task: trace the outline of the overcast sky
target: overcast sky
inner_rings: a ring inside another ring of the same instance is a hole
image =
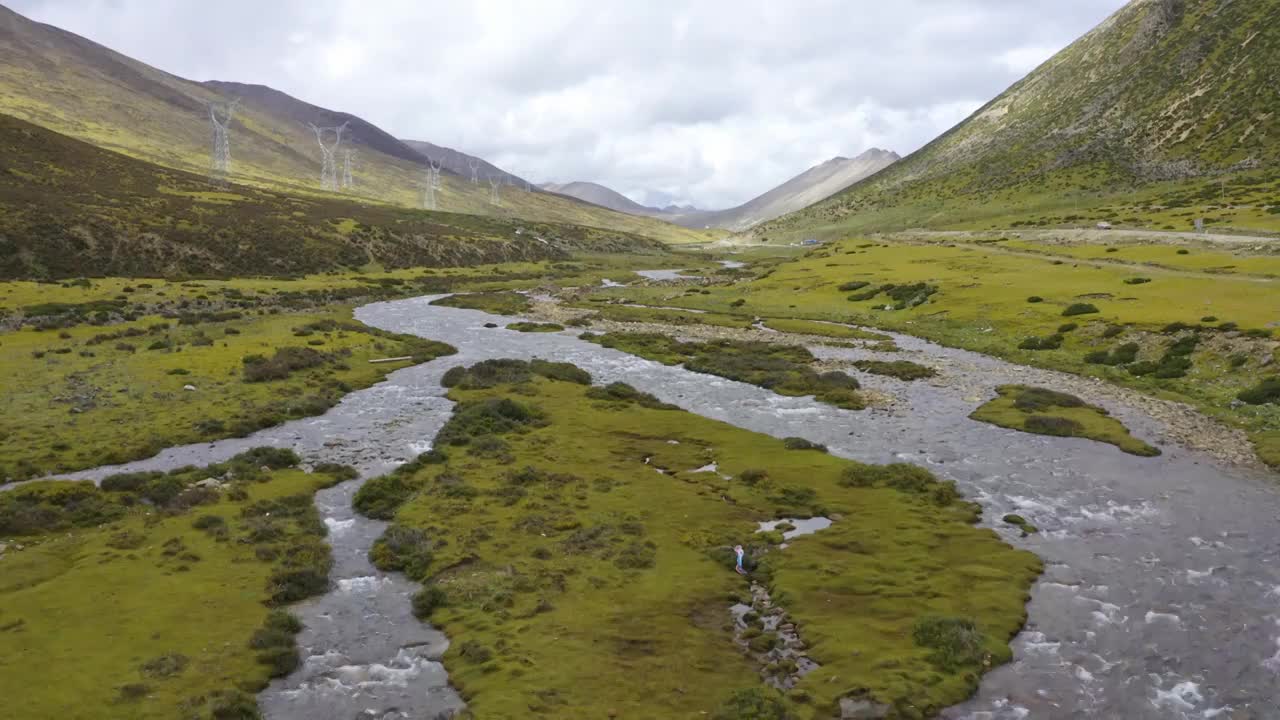
[[[29,17],[65,28],[179,76],[265,84],[317,105],[356,114],[399,137],[426,140],[478,155],[535,182],[582,180],[599,181],[643,203],[688,202],[709,209],[739,204],[825,159],[880,146],[906,155],[947,129],[1125,4],[1123,0],[468,0],[216,0],[0,0]]]

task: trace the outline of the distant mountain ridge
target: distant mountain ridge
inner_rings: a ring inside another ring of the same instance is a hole
[[[404,139],[400,141],[420,156],[432,161],[440,162],[443,170],[451,172],[469,181],[471,177],[470,161],[475,160],[477,164],[476,170],[477,180],[482,184],[487,183],[489,177],[501,177],[503,183],[523,188],[533,186],[527,180],[500,168],[486,160],[454,149],[438,145],[425,141]]]
[[[607,187],[593,182],[547,183],[539,186],[546,190],[570,196],[621,212],[660,218],[691,228],[720,228],[741,231],[820,201],[891,165],[901,159],[897,153],[874,147],[853,158],[836,157],[810,168],[780,185],[737,207],[715,211],[700,210],[691,207],[671,206],[658,208],[642,205]]]

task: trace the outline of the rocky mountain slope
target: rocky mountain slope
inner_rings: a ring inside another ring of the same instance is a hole
[[[645,206],[606,186],[594,182],[576,181],[565,183],[545,183],[539,186],[544,190],[572,197],[617,211],[635,215],[658,216],[670,213],[660,208]]]
[[[795,237],[802,234],[930,226],[988,227],[1004,223],[1046,225],[1080,219],[1090,209],[1100,218],[1167,229],[1189,229],[1190,216],[1208,216],[1212,222],[1265,225],[1268,193],[1275,189],[1280,148],[1280,90],[1274,70],[1280,58],[1280,5],[1273,1],[1135,0],[942,136],[889,169],[825,201],[755,229],[755,236]]]
[[[426,162],[419,151],[355,115],[315,106],[268,87],[221,81],[193,82],[162,71],[59,28],[34,22],[0,5],[0,112],[41,125],[57,132],[171,168],[204,174],[210,165],[211,131],[207,102],[241,99],[230,133],[233,182],[319,195],[320,149],[308,122],[324,127],[349,123],[343,147],[357,150],[352,162],[354,186],[344,191],[367,201],[422,207]],[[450,175],[436,195],[437,207],[448,211],[579,224],[645,234],[670,242],[702,240],[706,237],[659,221],[617,213],[555,195],[505,189],[500,206],[490,204],[488,184],[473,185]],[[340,165],[346,158],[338,151]]]
[[[674,222],[691,227],[718,227],[733,230],[745,230],[758,224],[806,207],[822,200],[892,165],[901,158],[895,152],[873,148],[853,158],[837,157],[813,167],[765,193],[737,207],[719,211],[683,214],[671,217]]]

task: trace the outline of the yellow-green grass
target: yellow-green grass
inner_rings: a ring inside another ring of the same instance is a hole
[[[1086,404],[1073,406],[1049,405],[1035,409],[1025,409],[1018,404],[1018,397],[1029,389],[1024,386],[1000,386],[997,397],[979,407],[971,414],[969,418],[1003,427],[1032,433],[1085,438],[1113,445],[1127,453],[1147,457],[1161,454],[1158,449],[1131,435],[1123,424],[1110,416],[1105,409]],[[1032,417],[1057,419],[1065,422],[1046,422],[1043,427],[1038,427],[1035,420],[1028,422]]]
[[[1160,333],[1173,322],[1208,329],[1225,322],[1234,323],[1242,330],[1274,331],[1276,281],[1237,275],[1195,275],[1152,268],[1139,272],[1124,266],[1055,263],[1055,257],[1009,253],[979,245],[920,244],[857,239],[826,245],[795,261],[779,264],[767,275],[746,283],[708,287],[708,294],[675,295],[663,287],[611,289],[606,296],[657,305],[674,305],[713,311],[747,312],[760,316],[826,320],[893,330],[1023,363],[1102,378],[1157,396],[1191,403],[1204,412],[1254,432],[1280,429],[1280,405],[1240,406],[1235,395],[1253,384],[1268,364],[1280,360],[1280,350],[1274,340],[1251,338],[1236,332],[1204,331],[1204,342],[1192,353],[1193,366],[1184,378],[1135,377],[1123,368],[1085,363],[1085,355],[1133,341],[1142,345],[1141,360],[1157,360],[1177,336]],[[871,285],[928,283],[938,289],[924,304],[906,310],[884,310],[886,295],[853,302],[837,286],[863,280]],[[1080,329],[1065,333],[1058,349],[1036,350],[1018,348],[1028,337],[1050,337],[1065,323],[1077,323]],[[1073,303],[1092,303],[1100,312],[1064,318],[1062,313]],[[1139,275],[1151,281],[1135,285],[1124,282]],[[1108,327],[1117,328],[1119,335],[1103,336]],[[1034,295],[1044,302],[1027,302]]]
[[[84,280],[41,283],[26,281],[0,281],[0,315],[15,315],[24,307],[46,303],[78,303],[122,299],[134,304],[150,305],[206,298],[217,299],[229,291],[251,298],[265,299],[282,294],[366,289],[372,292],[380,288],[389,288],[403,295],[420,294],[434,291],[434,284],[447,283],[450,288],[470,290],[528,289],[549,281],[562,286],[599,285],[603,278],[623,283],[637,278],[632,270],[650,268],[656,260],[652,255],[643,255],[583,253],[565,261],[504,263],[452,268],[369,269],[365,272],[346,271],[312,274],[290,278],[273,277],[222,279],[187,279],[96,277]],[[712,267],[711,261],[681,253],[677,262],[682,265],[697,264],[699,268]]]
[[[1280,470],[1280,430],[1258,432],[1251,435],[1251,439],[1260,459],[1276,470]]]
[[[217,692],[253,708],[253,694],[268,682],[270,671],[249,641],[268,616],[269,578],[282,562],[255,558],[255,546],[241,541],[247,523],[240,514],[245,502],[233,502],[224,495],[216,502],[176,514],[140,505],[109,525],[6,540],[27,546],[22,551],[8,550],[0,564],[0,691],[7,716],[72,720],[208,718],[219,703]],[[315,492],[329,477],[276,469],[261,482],[247,482],[248,502]],[[158,657],[177,653],[189,659],[184,670],[170,678],[147,675],[140,667]],[[230,532],[229,541],[216,541],[212,535],[193,527],[193,518],[205,515],[222,516]],[[108,546],[125,533],[134,539],[123,550]],[[121,688],[138,685],[139,699],[123,699]],[[181,542],[181,552],[170,555],[174,538]],[[21,489],[26,493],[51,484],[39,483]],[[315,539],[316,547],[327,550],[327,546]]]
[[[781,332],[803,334],[842,339],[857,339],[883,341],[892,339],[890,337],[879,333],[875,333],[839,324],[790,318],[764,318],[761,323],[767,328]]]
[[[347,392],[370,386],[406,363],[369,364],[370,359],[415,355],[420,362],[451,351],[449,346],[371,329],[350,319],[350,307],[313,313],[250,315],[234,320],[186,325],[156,317],[106,326],[77,325],[63,330],[25,329],[0,335],[0,369],[8,379],[0,390],[0,480],[67,471],[147,457],[166,447],[242,434],[295,417],[322,413]],[[292,373],[285,379],[246,383],[244,357],[254,355],[270,357],[281,347],[302,347],[331,355],[331,361]],[[93,343],[94,336],[122,334],[131,329],[142,334]],[[169,343],[172,347],[148,349],[153,343]],[[168,324],[166,329],[148,330],[158,324]],[[317,323],[326,330],[305,330]]]
[[[1011,658],[1006,641],[1022,626],[1027,589],[1041,568],[1034,555],[1007,547],[993,532],[973,527],[974,507],[953,498],[950,486],[929,480],[920,493],[840,484],[843,471],[865,467],[818,452],[785,450],[781,441],[678,410],[653,409],[574,384],[538,379],[522,385],[449,392],[460,403],[509,397],[544,414],[542,426],[499,436],[509,457],[494,455],[492,437],[472,439],[470,446],[439,445],[449,464],[423,464],[404,478],[412,497],[395,514],[396,525],[427,530],[435,556],[418,574],[447,597],[430,619],[453,640],[443,662],[477,717],[707,717],[736,689],[762,687],[757,668],[735,647],[727,608],[746,592],[746,582],[733,572],[730,547],[741,542],[761,564],[755,574],[794,618],[821,668],[801,680],[792,708],[798,718],[830,718],[841,695],[865,690],[917,717],[968,697],[986,666],[978,663],[944,671],[911,639],[917,622],[934,616],[970,618],[982,633],[981,648],[995,666]],[[817,513],[837,518],[832,528],[761,555],[768,543],[755,532],[760,521]],[[754,485],[738,478],[747,470],[765,471]],[[719,472],[689,473],[714,460]]]
[[[1242,252],[1226,252],[1219,248],[1207,248],[1196,245],[1184,246],[1165,243],[1150,243],[1119,240],[1113,243],[1082,243],[1064,244],[1018,240],[1000,242],[999,247],[1030,252],[1049,254],[1084,260],[1147,265],[1170,269],[1218,274],[1252,275],[1272,278],[1280,277],[1280,255],[1264,255]]]

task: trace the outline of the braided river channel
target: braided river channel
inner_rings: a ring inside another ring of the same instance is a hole
[[[1065,719],[1069,718],[1266,720],[1280,718],[1280,484],[1260,472],[1230,467],[1170,442],[1161,422],[1104,394],[1083,399],[1105,407],[1137,436],[1163,447],[1161,458],[1139,458],[1094,441],[1023,434],[967,419],[1002,384],[1014,382],[1052,387],[1064,376],[896,335],[901,353],[817,346],[811,350],[826,361],[904,358],[939,368],[939,379],[910,383],[856,372],[865,387],[895,397],[891,408],[850,411],[642,359],[579,340],[577,332],[521,333],[502,329],[511,318],[431,305],[426,297],[371,304],[357,309],[356,318],[371,326],[451,343],[460,353],[394,372],[382,383],[350,395],[324,415],[288,423],[245,438],[171,448],[148,460],[67,476],[95,479],[124,470],[162,469],[221,461],[252,446],[291,446],[309,462],[332,461],[356,466],[362,477],[316,495],[336,558],[330,592],[294,608],[307,627],[298,638],[306,661],[298,671],[270,686],[259,699],[265,716],[274,720],[429,719],[448,716],[461,705],[439,660],[449,640],[412,617],[408,602],[415,587],[401,576],[374,570],[365,555],[386,524],[354,515],[350,500],[360,483],[424,452],[451,410],[439,378],[450,367],[491,358],[542,358],[573,363],[590,372],[597,383],[623,381],[697,414],[777,437],[800,436],[828,445],[833,454],[868,462],[913,462],[957,483],[966,496],[984,505],[984,524],[1043,558],[1046,571],[1032,590],[1027,627],[1013,641],[1014,661],[987,674],[975,698],[942,714],[949,720]],[[1019,513],[1042,531],[1025,539],[998,520],[1006,513]]]

